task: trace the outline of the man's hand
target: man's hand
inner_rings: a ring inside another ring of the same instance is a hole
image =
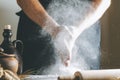
[[[55,36],[53,38],[54,45],[55,47],[55,51],[56,53],[60,58],[62,62],[65,66],[68,66],[70,63],[72,53],[72,49],[75,41],[72,34],[68,28],[69,27],[64,26],[60,26],[62,27],[59,27],[59,29]]]

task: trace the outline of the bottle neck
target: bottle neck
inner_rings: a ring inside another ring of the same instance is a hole
[[[12,32],[12,31],[8,29],[4,29],[3,35],[4,39],[4,41],[9,42],[11,42]]]
[[[11,41],[11,36],[4,36],[4,40],[9,41]]]
[[[11,39],[12,33],[12,31],[8,29],[4,29],[3,36],[4,39],[1,45],[1,46],[3,49],[7,49],[8,47],[8,46],[12,45]]]
[[[11,38],[12,37],[4,37],[3,44],[11,44],[12,43]]]

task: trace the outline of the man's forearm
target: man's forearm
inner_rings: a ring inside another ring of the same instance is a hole
[[[26,15],[32,20],[38,24],[42,27],[50,25],[52,26],[56,26],[57,24],[48,14],[39,2],[38,0],[17,0],[18,5],[22,8]]]
[[[45,9],[43,7],[38,0],[17,0],[18,5],[19,5],[27,16],[33,21],[37,24],[39,25],[47,32],[52,36],[55,37],[55,36],[58,32],[59,30],[58,26],[60,26],[56,23],[57,22],[53,20],[51,16],[49,16]]]
[[[111,0],[88,0],[90,1],[86,0],[85,2],[87,3],[85,5],[89,4],[89,6],[87,8],[89,7],[90,8],[85,10],[86,13],[84,13],[84,17],[81,19],[77,21],[76,22],[73,26],[70,27],[70,30],[68,27],[68,32],[69,30],[70,34],[72,34],[72,36],[76,39],[83,31],[91,26],[100,19],[105,12],[108,8],[110,6]]]
[[[84,30],[88,28],[101,18],[102,16],[108,8],[110,6],[111,0],[91,0],[92,2],[91,6],[92,5],[93,6],[93,10],[91,12],[91,10],[87,12],[89,13],[86,13],[86,15],[85,19],[80,22],[78,26],[77,24],[77,28],[74,32],[76,36],[77,35],[76,37],[80,35],[78,34],[81,34]]]

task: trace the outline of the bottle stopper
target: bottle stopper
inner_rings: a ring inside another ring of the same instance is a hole
[[[11,30],[11,25],[5,25],[4,29],[7,29]]]

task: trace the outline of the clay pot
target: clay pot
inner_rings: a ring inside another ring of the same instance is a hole
[[[5,69],[10,70],[15,73],[17,73],[18,69],[18,60],[16,59],[16,55],[14,54],[8,54],[0,52],[0,62],[1,66]]]

